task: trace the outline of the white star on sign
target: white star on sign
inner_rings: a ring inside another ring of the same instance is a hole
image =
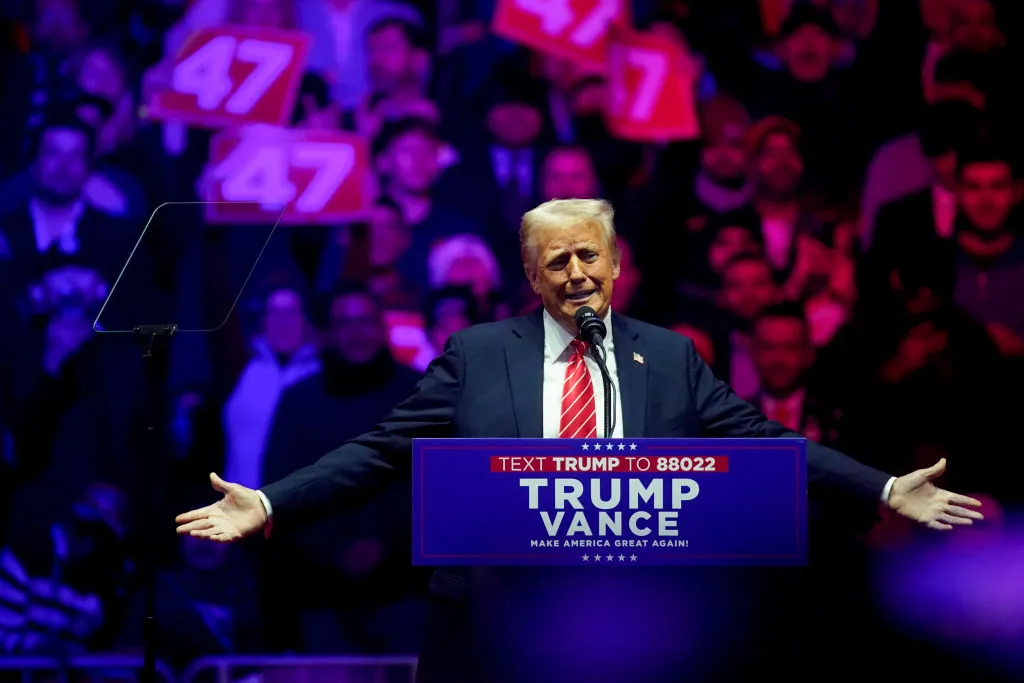
[[[601,451],[601,445],[602,444],[598,443],[594,445],[594,449],[599,451],[600,449]]]
[[[601,560],[601,556],[599,555],[595,555],[594,558],[595,561],[600,562]]]
[[[635,443],[631,443],[630,445],[630,449],[631,451],[635,451],[637,449],[637,445]]]
[[[630,560],[634,562],[637,560],[637,556],[634,554],[633,553],[630,557]]]
[[[618,558],[620,562],[625,561],[625,556],[621,554],[618,557]]]
[[[582,561],[586,562],[587,561],[589,560],[589,555],[586,555],[586,554],[582,556]]]
[[[613,556],[609,554],[609,555],[606,556],[606,558],[608,561],[612,561],[613,560]]]
[[[618,450],[621,451],[625,449],[625,444],[620,443],[619,445],[618,443]]]
[[[589,450],[589,444],[585,443],[583,443],[581,447],[583,451]]]
[[[606,443],[605,449],[609,451],[613,450],[614,446],[612,443],[608,443],[607,445]]]

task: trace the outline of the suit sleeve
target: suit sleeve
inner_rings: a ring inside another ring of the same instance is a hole
[[[358,508],[411,468],[411,447],[413,438],[447,438],[452,436],[455,410],[461,395],[465,361],[459,335],[454,335],[448,340],[443,354],[430,365],[424,377],[416,386],[411,396],[399,404],[372,430],[327,453],[316,462],[262,488],[271,505],[275,527],[334,510]],[[346,419],[342,414],[329,419]]]
[[[735,394],[728,384],[718,379],[698,355],[693,344],[687,340],[688,356],[687,363],[692,394],[705,433],[717,437],[748,438],[806,438],[802,435],[788,430],[778,423],[769,420],[758,410]],[[836,489],[877,504],[891,476],[885,473],[863,464],[839,452],[807,440],[808,484]]]

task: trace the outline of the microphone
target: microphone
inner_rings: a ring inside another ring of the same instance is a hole
[[[604,338],[607,334],[607,330],[605,324],[597,315],[593,308],[588,306],[584,306],[579,308],[575,314],[574,319],[578,329],[580,338],[595,347],[602,346]]]
[[[604,322],[597,315],[593,308],[584,305],[576,311],[574,317],[581,339],[589,344],[591,353],[597,364],[602,375],[604,394],[604,438],[611,438],[613,433],[612,418],[612,382],[605,361],[603,343],[604,338],[607,334],[607,329]]]

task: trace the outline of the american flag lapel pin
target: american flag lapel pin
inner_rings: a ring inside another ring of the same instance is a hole
[[[633,352],[633,360],[639,364],[643,364],[644,362],[644,357],[640,354],[636,352]]]

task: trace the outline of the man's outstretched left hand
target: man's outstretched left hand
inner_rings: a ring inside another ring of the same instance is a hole
[[[969,526],[976,520],[984,520],[982,513],[970,508],[981,508],[981,501],[936,487],[932,482],[945,472],[946,462],[944,458],[929,468],[917,470],[896,479],[891,488],[887,504],[890,509],[907,518],[937,530],[949,530],[956,526]]]

